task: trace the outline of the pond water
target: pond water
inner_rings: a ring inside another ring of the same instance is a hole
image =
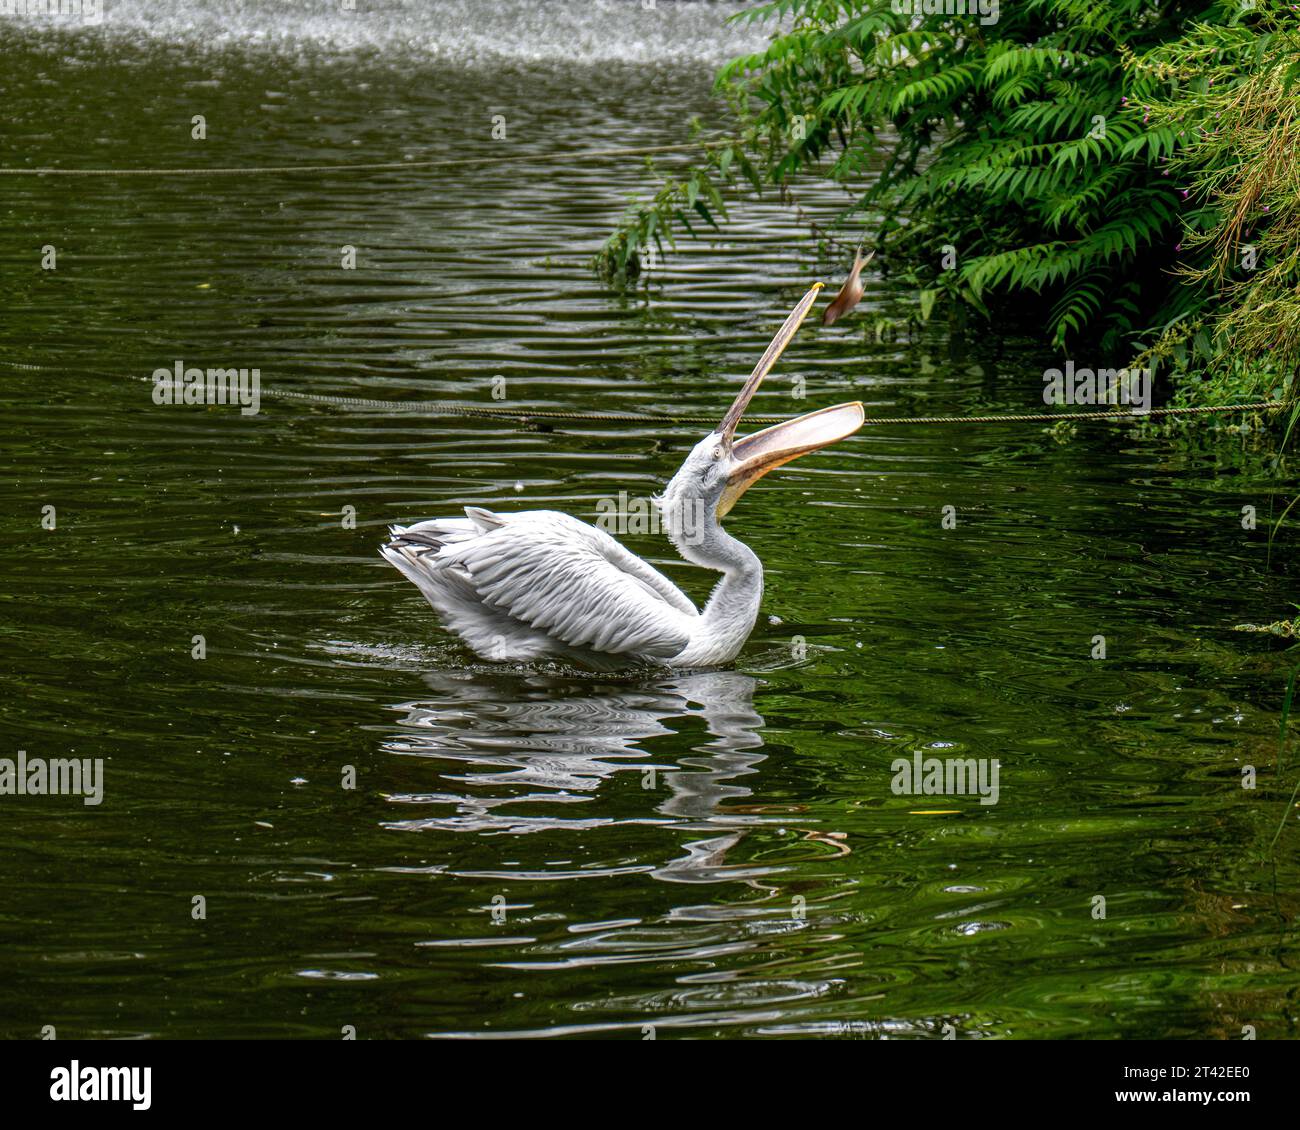
[[[654,411],[719,416],[785,313],[813,279],[837,280],[844,258],[819,258],[807,216],[833,217],[843,193],[800,187],[800,205],[739,200],[722,235],[683,243],[631,293],[611,292],[588,265],[628,202],[654,186],[641,158],[580,158],[583,150],[680,142],[690,116],[726,121],[709,88],[717,62],[762,43],[760,31],[721,25],[732,4],[546,3],[395,5],[148,4],[127,0],[91,30],[0,22],[1,167],[215,167],[509,156],[474,169],[164,178],[0,177],[0,373],[3,756],[104,759],[104,798],[0,796],[0,1034],[121,1037],[488,1037],[939,1036],[949,1024],[960,1038],[1295,1036],[1299,833],[1293,821],[1268,859],[1300,762],[1275,768],[1288,642],[1232,629],[1294,615],[1294,535],[1267,531],[1293,491],[1241,435],[1204,424],[1172,438],[1093,424],[1062,443],[1035,425],[877,426],[763,480],[727,519],[768,570],[763,615],[733,670],[603,675],[483,663],[441,631],[417,591],[377,556],[387,527],[474,506],[559,509],[592,521],[602,498],[646,498],[670,476],[702,427],[649,420]],[[790,414],[857,398],[876,416],[1040,411],[1044,355],[994,326],[876,334],[877,319],[906,320],[915,301],[871,267],[864,304],[830,330],[806,326],[755,403],[755,412]],[[264,388],[388,401],[350,408],[264,396],[260,412],[153,404],[148,376],[176,363],[259,367]],[[998,764],[997,799],[895,793],[895,760],[922,757]],[[532,427],[403,411],[416,402],[647,414],[643,422]],[[651,532],[623,539],[702,600],[713,581]]]

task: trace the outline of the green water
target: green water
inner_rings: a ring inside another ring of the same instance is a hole
[[[1294,536],[1284,530],[1268,555],[1267,521],[1294,493],[1238,435],[1199,424],[1196,442],[1093,427],[1066,444],[1026,426],[876,427],[762,481],[727,520],[767,566],[765,611],[733,671],[605,676],[484,664],[440,631],[418,592],[377,557],[385,527],[475,506],[560,509],[592,520],[602,497],[648,495],[669,477],[701,428],[645,424],[534,429],[264,398],[261,412],[153,405],[145,376],[173,363],[259,366],[266,388],[347,396],[586,411],[722,411],[780,319],[812,280],[836,276],[793,210],[773,199],[741,208],[723,237],[684,245],[634,296],[609,293],[586,263],[646,175],[636,159],[520,162],[457,173],[0,181],[0,373],[3,755],[104,758],[104,800],[0,796],[0,1035],[293,1037],[556,1036],[784,1036],[1014,1037],[1291,1037],[1297,1033],[1297,829],[1293,818],[1271,865],[1263,862],[1300,765],[1274,770],[1287,641],[1231,629],[1293,614]],[[548,152],[677,140],[690,113],[714,116],[707,65],[626,59],[491,65],[372,51],[61,38],[0,30],[1,165],[220,166]],[[860,311],[829,331],[806,327],[755,408],[785,414],[859,397],[873,416],[1036,411],[1047,358],[993,328],[954,338],[941,324],[891,344],[871,332],[876,316],[907,317],[910,297],[875,274]],[[998,760],[999,798],[895,795],[891,762],[916,755]],[[700,599],[712,583],[655,535],[624,539]],[[842,196],[807,188],[802,207],[829,216]],[[209,140],[190,140],[192,114],[207,115]],[[339,269],[341,246],[357,248],[357,270]]]

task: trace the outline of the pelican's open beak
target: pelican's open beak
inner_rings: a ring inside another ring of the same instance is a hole
[[[717,429],[730,449],[731,467],[717,510],[719,519],[726,515],[745,491],[767,472],[799,457],[841,440],[854,433],[865,421],[861,402],[853,402],[823,409],[780,423],[738,440],[734,438],[736,427],[762,381],[795,335],[824,284],[817,282],[805,295],[780,328]]]
[[[732,451],[733,465],[717,509],[719,519],[726,515],[745,491],[766,473],[790,461],[850,436],[862,426],[865,417],[861,402],[851,402],[822,409],[775,425],[735,441]]]

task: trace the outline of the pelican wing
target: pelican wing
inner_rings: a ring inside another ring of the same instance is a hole
[[[455,570],[468,580],[485,604],[567,645],[612,654],[639,655],[667,658],[682,652],[690,638],[690,620],[698,615],[693,605],[669,580],[630,553],[602,530],[555,511],[535,511],[511,515],[492,515],[499,524],[478,536],[447,545],[439,554],[439,565]]]

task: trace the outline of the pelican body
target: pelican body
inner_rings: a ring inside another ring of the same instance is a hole
[[[865,420],[860,401],[824,408],[737,439],[736,429],[752,397],[811,309],[822,283],[816,283],[786,319],[717,428],[694,447],[656,502],[667,534],[684,559],[723,574],[701,612],[677,586],[603,530],[558,511],[539,510],[500,515],[478,507],[465,507],[465,517],[431,519],[409,527],[394,526],[381,554],[418,587],[445,625],[485,660],[522,662],[559,657],[602,669],[644,662],[676,668],[716,667],[735,660],[755,624],[763,592],[763,569],[757,554],[722,528],[721,520],[754,482],[773,468],[852,435]]]

